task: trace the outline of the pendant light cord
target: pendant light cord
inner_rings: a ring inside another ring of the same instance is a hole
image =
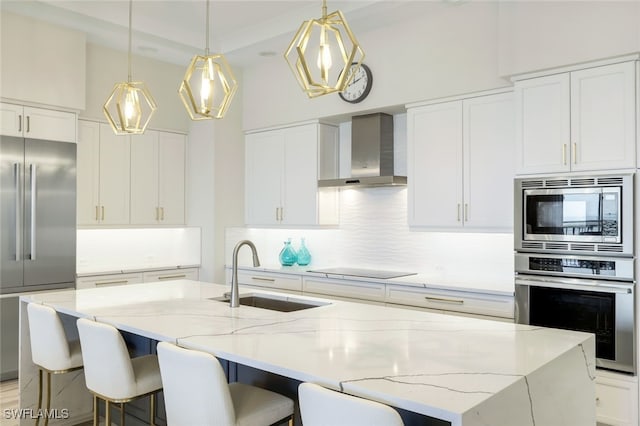
[[[210,11],[210,1],[208,0],[206,2],[206,31],[205,52],[205,56],[209,56],[209,31]]]
[[[128,45],[128,82],[131,82],[131,78],[132,72],[131,73],[132,43],[132,4],[133,0],[130,0],[129,5],[129,29],[128,38],[129,36]]]

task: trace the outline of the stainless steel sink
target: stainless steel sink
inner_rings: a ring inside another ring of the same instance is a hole
[[[261,294],[245,294],[240,296],[240,305],[242,305],[271,310],[282,312],[290,312],[313,308],[330,304],[330,302],[306,300],[305,299],[285,298]],[[230,299],[229,297],[219,297],[210,299],[212,300],[229,303]]]

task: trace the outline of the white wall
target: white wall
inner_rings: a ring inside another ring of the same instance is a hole
[[[158,107],[149,124],[149,128],[154,128],[187,132],[189,128],[190,119],[178,95],[178,87],[188,64],[184,67],[139,56],[133,55],[132,60],[132,79],[136,81],[144,81],[148,89],[155,100]],[[80,113],[81,117],[106,121],[102,109],[103,105],[112,91],[115,84],[127,80],[127,53],[88,43],[87,48],[87,90],[86,109]]]
[[[224,282],[224,229],[228,226],[238,226],[244,223],[244,138],[242,130],[242,83],[224,119],[191,122],[187,148],[187,222],[189,226],[199,226],[202,231],[202,261],[200,275],[202,281]]]
[[[499,12],[500,32],[499,75],[510,75],[606,58],[636,52],[640,49],[640,1],[515,1],[500,3]]]

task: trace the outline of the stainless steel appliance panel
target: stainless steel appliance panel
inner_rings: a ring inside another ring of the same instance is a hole
[[[22,170],[24,166],[24,143],[22,138],[0,137],[0,144],[0,265],[0,293],[6,288],[13,288],[22,286],[23,281],[22,242],[23,183],[22,179],[23,175]]]
[[[518,274],[515,283],[515,318],[517,323],[574,330],[594,333],[596,337],[596,366],[621,372],[636,373],[635,357],[635,319],[634,300],[635,286],[633,282],[610,281],[522,275]]]
[[[24,200],[25,209],[24,232],[24,286],[35,286],[60,283],[72,283],[75,279],[76,259],[76,144],[60,142],[33,140],[26,139],[25,143]]]

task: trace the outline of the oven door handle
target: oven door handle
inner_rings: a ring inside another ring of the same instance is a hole
[[[632,294],[634,285],[633,283],[623,284],[616,284],[609,282],[600,281],[597,285],[584,280],[572,279],[571,280],[558,278],[552,279],[548,279],[536,277],[516,277],[515,281],[515,285],[546,287],[552,288],[589,291],[625,294]]]

